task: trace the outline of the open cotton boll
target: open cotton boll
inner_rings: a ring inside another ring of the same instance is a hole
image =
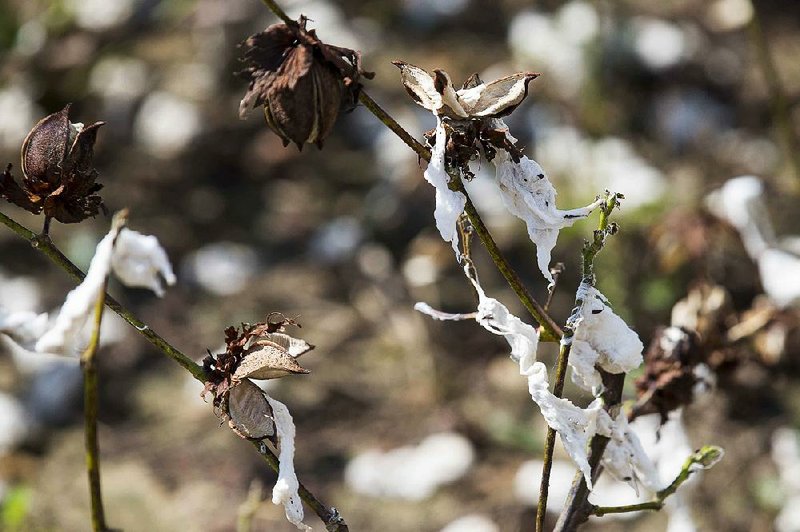
[[[465,274],[473,285],[479,297],[479,303],[477,312],[468,314],[450,314],[436,310],[425,303],[419,302],[414,306],[416,310],[439,320],[457,320],[474,319],[483,327],[490,332],[504,337],[511,348],[511,358],[517,362],[523,359],[535,361],[539,340],[539,332],[533,327],[512,314],[502,303],[495,299],[487,296],[480,285],[477,275],[471,263],[467,262],[464,267]]]
[[[109,274],[114,243],[119,231],[119,227],[112,227],[111,231],[99,242],[84,281],[69,293],[52,328],[45,333],[36,343],[35,350],[40,352],[70,355],[75,353],[80,334],[103,288]]]
[[[449,176],[445,169],[446,132],[441,117],[437,116],[437,122],[434,146],[431,155],[431,159],[424,173],[424,177],[436,190],[436,203],[434,215],[437,228],[445,241],[451,243],[457,257],[460,258],[458,233],[457,228],[457,221],[464,209],[466,202],[466,197],[462,193],[448,189]]]
[[[124,227],[120,232],[114,247],[112,258],[112,265],[114,272],[121,281],[128,286],[149,288],[159,297],[163,296],[164,290],[162,279],[168,285],[174,285],[176,281],[169,259],[155,236],[142,234]]]
[[[287,520],[301,530],[311,531],[311,527],[302,523],[304,513],[301,500],[298,493],[299,483],[295,473],[293,461],[294,453],[295,426],[291,415],[284,404],[266,395],[273,412],[275,427],[280,444],[278,479],[273,489],[272,502],[277,505],[283,504]]]
[[[541,272],[551,285],[554,281],[550,271],[551,253],[556,244],[559,230],[572,225],[578,219],[586,217],[604,201],[599,199],[587,206],[570,210],[561,210],[556,207],[556,191],[539,164],[523,155],[519,163],[514,163],[506,152],[500,150],[493,161],[496,166],[496,179],[501,192],[501,196],[506,207],[512,214],[526,222],[529,236],[537,248],[537,261]]]
[[[580,301],[580,306],[570,319],[574,331],[573,346],[569,361],[573,371],[572,378],[575,383],[597,395],[602,387],[602,381],[595,365],[610,373],[621,373],[630,371],[640,366],[643,361],[642,353],[644,346],[636,333],[618,316],[614,313],[605,297],[595,288],[587,283],[581,283],[576,294],[576,301]]]

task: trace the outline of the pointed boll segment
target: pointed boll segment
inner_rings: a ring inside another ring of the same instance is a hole
[[[234,379],[250,378],[260,380],[274,379],[293,374],[306,374],[311,372],[300,366],[292,355],[284,348],[266,339],[255,341],[251,347],[246,351],[234,374]]]
[[[241,436],[247,439],[261,440],[275,435],[275,427],[272,409],[263,391],[249,380],[244,379],[231,389],[228,398],[228,408],[229,426]]]
[[[455,119],[478,118],[498,118],[509,114],[524,100],[528,93],[528,84],[540,74],[537,73],[521,72],[499,79],[488,84],[483,83],[476,74],[470,77],[461,89],[456,90],[448,74],[444,70],[435,69],[433,75],[418,67],[402,61],[393,62],[401,71],[401,79],[407,91],[417,103],[435,114]]]

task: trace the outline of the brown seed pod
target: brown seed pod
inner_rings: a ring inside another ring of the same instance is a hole
[[[252,346],[248,348],[234,373],[234,379],[240,379],[249,378],[262,380],[279,378],[291,374],[306,374],[311,372],[300,366],[292,355],[284,348],[266,339],[259,339],[254,342]]]
[[[23,177],[22,186],[16,183],[10,172],[10,164],[0,179],[0,196],[13,203],[35,214],[43,212],[47,218],[54,218],[63,223],[75,223],[97,214],[102,206],[102,199],[96,194],[103,186],[95,183],[98,173],[92,166],[93,150],[98,130],[104,123],[98,122],[86,127],[81,124],[72,124],[69,120],[69,104],[63,109],[39,121],[28,134],[21,149],[21,158]]]
[[[276,435],[272,409],[263,391],[248,379],[244,379],[230,389],[227,402],[227,412],[229,426],[243,438],[259,440]]]

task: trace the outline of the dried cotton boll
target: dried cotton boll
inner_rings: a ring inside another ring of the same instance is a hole
[[[242,379],[247,378],[263,380],[279,378],[291,374],[306,374],[311,372],[298,364],[295,359],[286,349],[268,341],[256,341],[245,353],[234,374],[234,379]]]

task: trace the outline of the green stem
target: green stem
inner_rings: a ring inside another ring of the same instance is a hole
[[[93,330],[89,343],[81,358],[81,363],[84,375],[84,411],[86,462],[90,493],[92,529],[96,532],[104,532],[108,529],[106,525],[101,492],[99,464],[99,446],[97,432],[98,393],[98,378],[96,360],[96,355],[99,344],[100,330],[104,307],[105,291],[103,288],[95,304]]]
[[[163,353],[186,369],[198,382],[205,383],[206,377],[203,368],[165,340],[104,291],[104,304],[113,310]],[[85,278],[85,274],[66,257],[52,242],[49,238],[39,236],[6,215],[0,212],[0,223],[7,226],[19,236],[29,241],[33,247],[41,252],[79,282]],[[299,492],[301,499],[312,508],[323,522],[328,523],[333,515],[339,516],[335,509],[329,510],[301,484]],[[279,461],[277,457],[270,449],[266,447],[261,454],[274,471],[278,471]],[[347,530],[341,527],[341,531]]]
[[[676,492],[679,487],[695,472],[701,469],[706,469],[714,465],[722,456],[722,449],[715,446],[705,446],[688,457],[678,475],[669,486],[657,492],[652,500],[642,503],[609,507],[597,506],[592,506],[591,514],[599,516],[647,510],[658,510],[662,509],[667,498]]]

